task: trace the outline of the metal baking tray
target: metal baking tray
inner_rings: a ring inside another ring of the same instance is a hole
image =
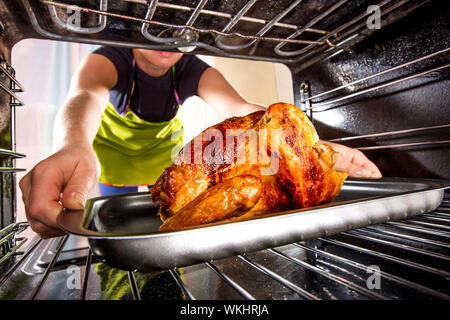
[[[377,180],[357,179],[347,179],[338,196],[332,203],[315,207],[288,211],[251,218],[246,220],[223,223],[215,223],[176,231],[158,232],[161,222],[157,214],[158,208],[152,202],[149,192],[131,193],[93,198],[88,200],[85,210],[77,211],[64,211],[58,216],[57,223],[62,229],[71,234],[86,237],[95,256],[103,262],[113,267],[125,270],[146,272],[190,265],[314,238],[336,234],[348,230],[397,219],[405,218],[431,211],[438,207],[444,197],[444,189],[450,186],[448,181],[425,180],[392,178],[385,178]]]

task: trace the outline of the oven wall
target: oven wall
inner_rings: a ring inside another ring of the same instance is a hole
[[[11,55],[13,64],[16,69],[18,79],[25,88],[25,92],[19,95],[27,105],[17,109],[16,116],[17,120],[16,137],[17,151],[26,154],[27,158],[17,159],[17,165],[28,170],[17,174],[16,184],[17,192],[17,221],[26,221],[21,191],[17,185],[21,178],[39,162],[53,153],[53,137],[59,133],[54,130],[54,119],[58,110],[63,103],[69,88],[71,77],[80,61],[89,53],[97,47],[95,46],[82,44],[33,39],[27,39],[21,41],[14,46]],[[246,100],[266,105],[279,101],[293,102],[292,79],[290,71],[286,66],[267,62],[250,61],[208,56],[201,56],[207,63],[221,71],[227,79]],[[198,97],[192,97],[186,101],[181,109],[181,118],[185,127],[185,141],[189,141],[207,127],[225,119]],[[95,187],[88,196],[93,197],[100,195]],[[4,110],[9,113],[8,104],[0,104]],[[9,126],[5,130],[5,136],[9,136]],[[4,117],[7,124],[9,114]],[[7,221],[12,223],[12,218]]]
[[[317,109],[313,113],[314,123],[322,139],[327,139],[446,124],[450,123],[449,103],[450,99],[450,70],[446,68],[396,85]],[[306,80],[310,81],[312,94],[318,94],[350,82],[402,64],[446,48],[450,42],[449,5],[443,1],[435,1],[430,5],[413,12],[407,17],[379,31],[374,35],[354,48],[354,53],[344,52],[294,75],[294,85],[296,103],[300,105],[299,85]],[[420,178],[437,178],[450,179],[450,143],[411,147],[364,151],[369,158],[375,161],[385,176]],[[392,80],[397,79],[449,63],[450,54],[448,52],[409,67],[329,95],[327,98],[337,97]],[[360,140],[344,143],[354,147],[395,144],[428,141],[448,140],[450,129],[417,132],[419,133]]]

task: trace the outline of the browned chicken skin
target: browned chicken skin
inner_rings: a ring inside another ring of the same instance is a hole
[[[302,208],[331,202],[339,192],[348,174],[333,170],[337,155],[329,145],[318,143],[319,138],[311,122],[296,106],[283,103],[272,104],[266,111],[256,112],[243,117],[233,117],[205,130],[182,149],[172,165],[164,170],[152,189],[152,198],[155,203],[160,203],[159,215],[164,223],[160,229],[166,231],[218,221],[242,219],[258,215],[292,209]]]

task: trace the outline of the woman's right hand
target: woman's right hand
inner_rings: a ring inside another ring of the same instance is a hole
[[[26,215],[32,229],[42,238],[48,238],[62,235],[65,233],[56,226],[56,218],[63,208],[74,210],[79,210],[84,208],[88,193],[95,185],[98,179],[100,167],[97,157],[91,145],[71,145],[62,147],[54,154],[38,163],[35,167],[22,178],[19,184],[22,192],[22,196],[25,207]]]

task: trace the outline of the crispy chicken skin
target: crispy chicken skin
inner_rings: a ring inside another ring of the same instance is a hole
[[[331,202],[338,194],[348,173],[333,170],[338,155],[329,145],[320,143],[317,133],[306,115],[295,106],[284,103],[272,104],[266,111],[259,111],[243,117],[233,117],[205,130],[182,149],[172,165],[164,170],[152,189],[152,200],[160,205],[159,215],[163,222],[160,230],[165,231],[184,228],[218,221],[242,219],[258,215],[292,209],[302,208]]]

